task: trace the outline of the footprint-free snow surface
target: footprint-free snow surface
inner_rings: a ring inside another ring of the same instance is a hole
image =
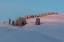
[[[27,23],[29,23],[24,26],[22,27],[17,26],[13,26],[6,23],[7,24],[0,23],[0,42],[64,42],[64,14],[58,14],[54,15],[51,15],[43,17],[40,17],[41,23],[41,25],[35,25],[35,22],[36,18],[33,18],[27,19]]]

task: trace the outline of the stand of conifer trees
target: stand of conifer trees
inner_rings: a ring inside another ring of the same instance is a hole
[[[13,19],[12,24],[14,26],[23,26],[27,24],[26,18],[27,19],[28,19],[36,17],[42,17],[54,14],[59,14],[56,12],[47,12],[49,13],[45,13],[36,15],[30,15],[22,17],[20,17],[14,21]],[[40,25],[40,18],[36,18],[35,25]],[[11,19],[9,17],[9,22],[7,23],[11,24]],[[4,23],[5,23],[5,22],[4,21]]]
[[[27,24],[26,19],[27,18],[23,18],[19,17],[19,18],[15,20],[17,21],[12,21],[12,24],[14,24],[14,26],[23,26]]]

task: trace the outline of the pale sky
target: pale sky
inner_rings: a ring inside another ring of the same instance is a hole
[[[8,18],[15,19],[20,16],[22,16],[30,14],[37,14],[41,13],[54,11],[59,12],[64,12],[64,0],[0,0],[0,22],[4,20],[7,20]]]

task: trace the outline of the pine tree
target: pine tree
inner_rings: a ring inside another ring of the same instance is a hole
[[[14,19],[12,22],[12,25],[14,25]]]
[[[9,24],[11,24],[11,19],[9,17]]]
[[[36,25],[40,25],[40,18],[36,18],[36,22],[35,23]]]

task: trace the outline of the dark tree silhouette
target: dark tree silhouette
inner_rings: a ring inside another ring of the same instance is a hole
[[[23,18],[24,24],[24,25],[28,23],[27,22],[25,18]]]
[[[11,19],[9,17],[9,24],[11,24]]]
[[[27,24],[26,19],[26,18],[21,17],[23,18],[19,17],[15,22],[14,24],[17,26],[22,26],[26,24]]]
[[[36,25],[40,25],[40,18],[36,18],[36,22],[35,23]]]
[[[14,23],[15,26],[18,26],[18,19],[16,19],[16,21]]]
[[[14,19],[12,22],[12,25],[14,25]]]

